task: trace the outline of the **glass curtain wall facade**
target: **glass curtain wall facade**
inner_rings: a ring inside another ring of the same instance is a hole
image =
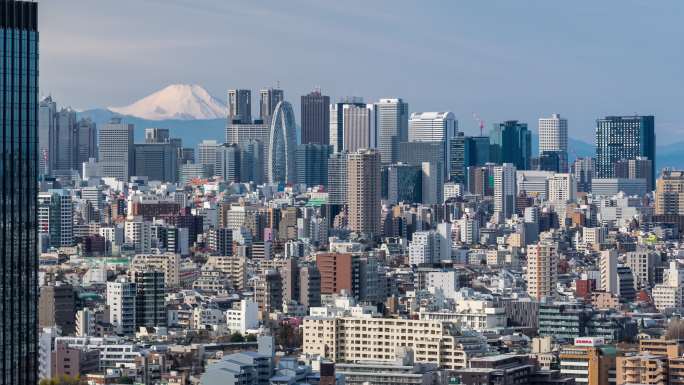
[[[38,101],[38,54],[37,3],[20,1],[0,1],[0,35],[2,59],[0,82],[0,124],[2,128],[0,167],[0,373],[0,385],[37,384],[37,238],[37,127]]]

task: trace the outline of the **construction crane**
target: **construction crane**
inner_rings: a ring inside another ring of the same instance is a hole
[[[479,117],[476,113],[473,113],[473,117],[477,123],[479,127],[480,131],[480,136],[483,136],[484,125],[484,121],[481,119]]]

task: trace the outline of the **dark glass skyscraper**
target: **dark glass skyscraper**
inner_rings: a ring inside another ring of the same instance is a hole
[[[37,384],[37,238],[37,169],[38,59],[37,3],[22,1],[0,1],[0,38],[2,50],[2,68],[0,79],[0,123],[2,127],[0,171],[0,379],[0,385],[33,385]]]
[[[599,178],[610,178],[615,176],[614,167],[616,161],[634,159],[640,156],[651,160],[651,175],[655,176],[655,145],[654,116],[609,116],[601,119],[597,119],[596,134],[596,173]]]
[[[531,154],[531,134],[527,127],[527,124],[513,120],[495,124],[490,132],[490,161],[497,164],[510,163],[514,164],[517,170],[529,170]]]
[[[328,145],[323,145],[311,143],[297,145],[296,154],[296,164],[297,178],[296,183],[305,184],[309,187],[317,186],[321,185],[326,186],[328,182],[328,160],[332,148]]]
[[[318,89],[301,97],[301,143],[306,144],[310,143],[326,145],[329,144],[330,112],[330,97],[322,94]]]
[[[449,140],[449,180],[453,182],[466,184],[467,178],[467,169],[471,166],[481,166],[489,161],[490,150],[489,137],[475,137],[465,136],[461,131],[454,137]]]

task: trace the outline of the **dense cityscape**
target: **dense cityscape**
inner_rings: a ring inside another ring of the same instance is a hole
[[[38,94],[38,2],[0,1],[4,49],[0,89],[3,136],[0,225],[0,385],[142,384],[147,385],[362,385],[371,384],[684,385],[684,250],[679,242],[684,228],[684,170],[656,167],[656,120],[653,113],[595,116],[595,156],[577,156],[568,141],[573,125],[560,111],[541,114],[536,123],[513,120],[486,123],[475,116],[480,135],[467,135],[458,123],[470,118],[451,111],[413,111],[400,94],[369,101],[359,96],[328,95],[319,87],[304,95],[290,95],[278,86],[252,89],[226,87],[225,102],[219,102],[198,85],[175,84],[126,108],[108,110],[106,119],[69,108],[70,101]],[[172,111],[175,120],[194,119],[197,112],[217,115],[226,123],[223,141],[194,132],[192,143],[164,124],[164,117],[181,104],[186,110]],[[168,101],[182,94],[196,99]]]

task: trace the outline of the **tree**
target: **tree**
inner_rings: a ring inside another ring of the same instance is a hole
[[[684,320],[672,320],[669,324],[667,329],[666,336],[667,339],[680,339],[684,338]]]
[[[76,385],[80,384],[80,379],[77,375],[76,377],[66,375],[62,375],[57,377],[49,379],[44,379],[39,382],[39,385]]]
[[[253,342],[257,341],[257,336],[253,334],[248,334],[245,339],[246,342]]]
[[[245,342],[245,339],[240,332],[234,332],[230,337],[230,342],[238,343],[241,342]]]

